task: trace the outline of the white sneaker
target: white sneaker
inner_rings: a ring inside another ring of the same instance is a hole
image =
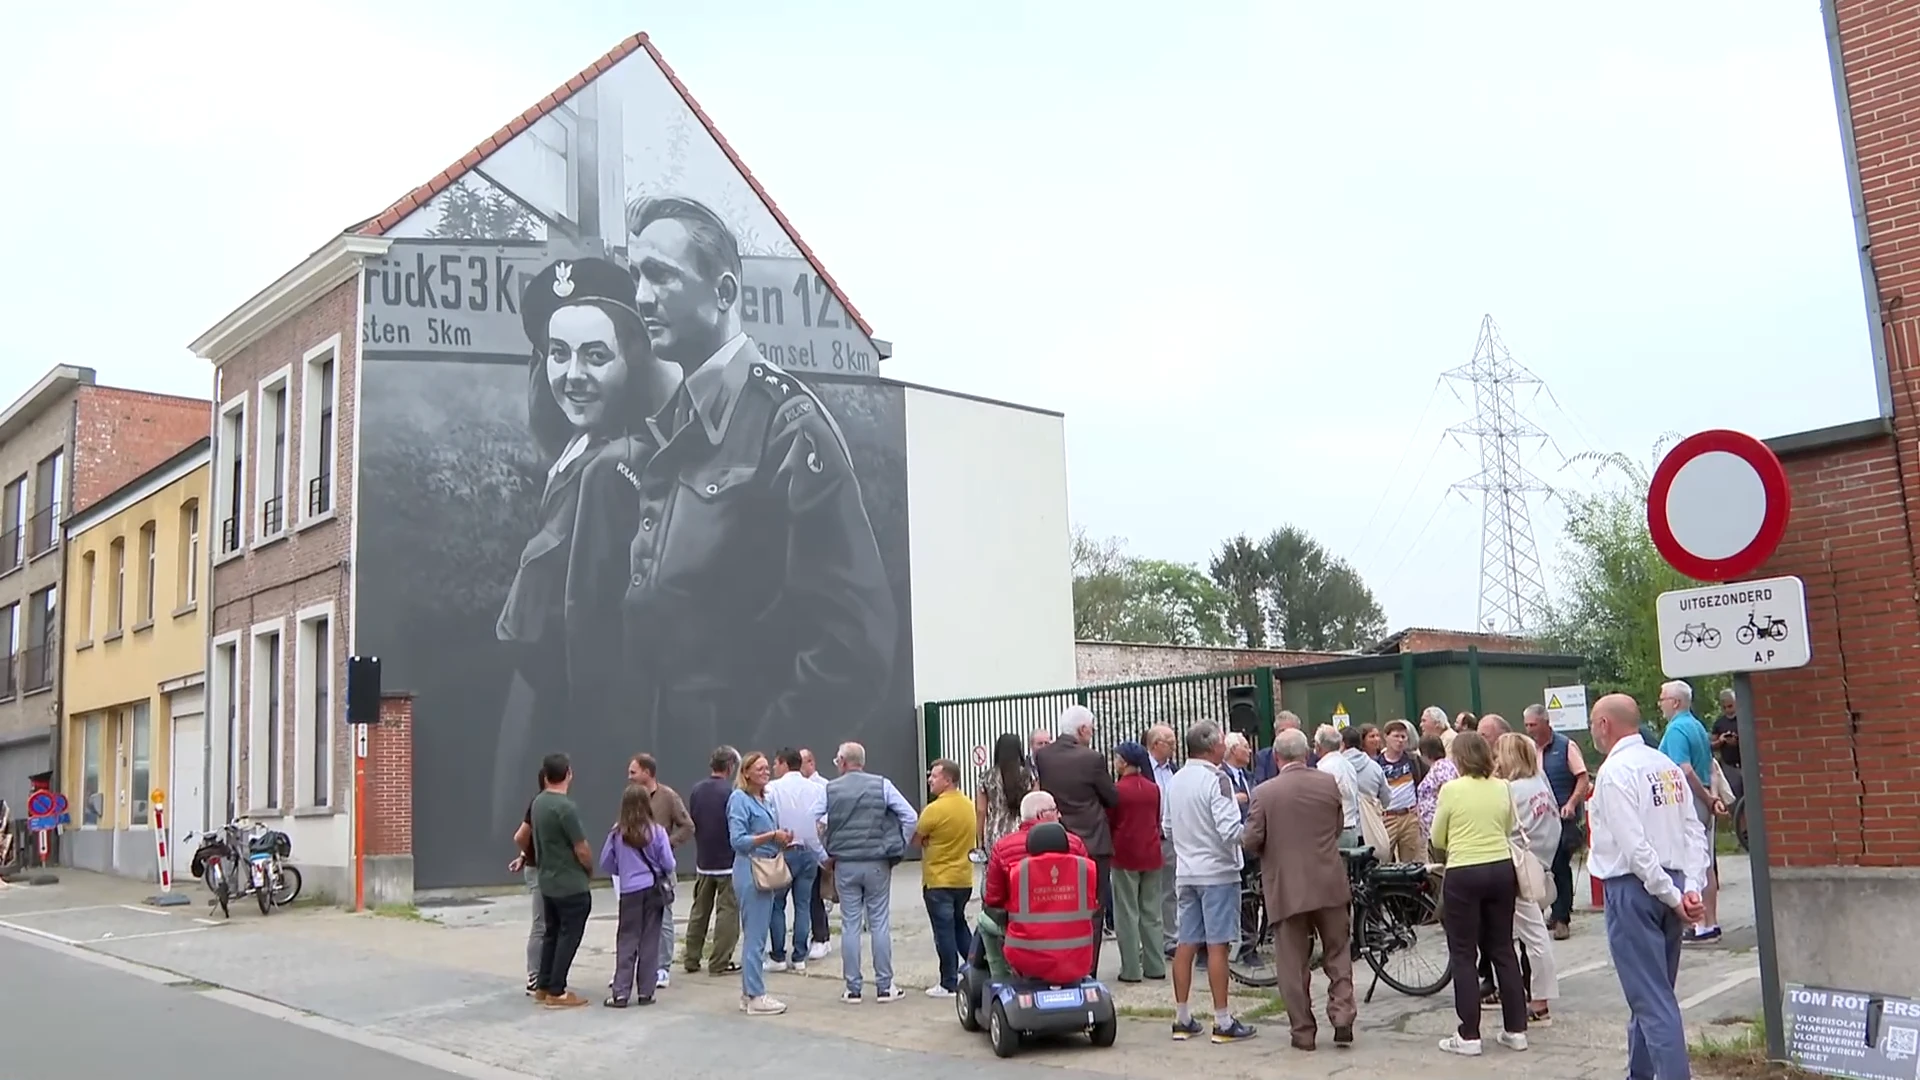
[[[662,967],[657,970],[657,988],[663,989],[670,986],[670,972],[668,968]]]
[[[758,997],[750,999],[745,1006],[745,1011],[750,1015],[777,1015],[785,1012],[787,1008],[786,1004],[764,994]]]
[[[744,1013],[748,1011],[750,999],[749,996],[743,993],[739,998],[739,1010]]]
[[[815,942],[809,949],[807,954],[808,960],[821,960],[827,956],[831,948],[830,942]]]
[[[784,960],[768,960],[765,969],[770,972],[784,972],[790,970],[790,965],[788,961]]]
[[[1483,1052],[1483,1042],[1478,1039],[1463,1039],[1457,1033],[1439,1041],[1438,1047],[1441,1051],[1463,1056],[1480,1056]]]
[[[902,1000],[906,996],[903,989],[896,985],[882,990],[877,990],[874,996],[876,1001],[884,1003]]]
[[[925,992],[928,997],[937,998],[951,998],[955,996],[953,991],[937,985],[926,988]]]
[[[860,992],[849,990],[843,990],[840,996],[840,1002],[850,1004],[857,1004],[861,1003],[863,999]]]
[[[795,960],[790,962],[788,970],[796,974],[804,974],[806,971],[806,962],[803,960]]]
[[[1525,1032],[1515,1033],[1502,1031],[1496,1037],[1496,1041],[1501,1045],[1511,1050],[1518,1051],[1524,1051],[1528,1049],[1528,1038]]]

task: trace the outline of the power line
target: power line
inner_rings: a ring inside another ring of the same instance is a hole
[[[1510,355],[1490,314],[1484,315],[1471,361],[1443,373],[1443,381],[1472,387],[1474,418],[1447,429],[1458,436],[1472,436],[1478,443],[1480,470],[1452,487],[1456,490],[1478,492],[1483,511],[1478,622],[1482,628],[1517,633],[1541,625],[1547,610],[1547,592],[1537,544],[1532,531],[1529,498],[1536,494],[1552,495],[1552,488],[1530,471],[1521,459],[1528,448],[1551,442],[1550,436],[1522,413],[1516,401],[1516,388],[1543,386],[1542,381]]]

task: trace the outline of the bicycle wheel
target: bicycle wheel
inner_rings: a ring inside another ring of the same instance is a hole
[[[1452,975],[1445,936],[1437,920],[1437,906],[1429,892],[1377,896],[1362,912],[1362,955],[1380,980],[1401,994],[1422,997],[1439,993],[1449,985]],[[1407,961],[1416,974],[1410,974],[1398,966],[1400,961]]]
[[[1689,650],[1693,643],[1693,636],[1688,632],[1684,630],[1675,635],[1673,642],[1675,648],[1679,651],[1685,652]]]
[[[1772,640],[1779,641],[1784,641],[1788,634],[1788,627],[1785,621],[1773,622],[1768,631],[1768,635]]]
[[[1748,840],[1748,825],[1744,797],[1737,797],[1729,813],[1733,820],[1737,843],[1740,851],[1745,852],[1749,851]]]
[[[1252,988],[1269,988],[1277,985],[1278,975],[1274,952],[1274,929],[1267,921],[1263,894],[1256,888],[1242,891],[1241,922],[1243,938],[1252,948],[1243,948],[1239,954],[1229,958],[1228,972],[1235,981]]]
[[[1718,629],[1709,628],[1705,633],[1704,638],[1705,647],[1709,649],[1717,649],[1720,643],[1722,635]]]
[[[1753,627],[1749,626],[1742,626],[1736,629],[1736,639],[1739,644],[1744,645],[1752,645],[1755,639],[1755,631]]]

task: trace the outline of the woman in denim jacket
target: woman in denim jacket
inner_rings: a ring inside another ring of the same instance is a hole
[[[744,756],[727,811],[730,844],[735,854],[732,881],[742,919],[742,955],[743,959],[741,1009],[750,1015],[776,1015],[785,1011],[786,1005],[766,993],[764,974],[773,908],[773,891],[758,889],[753,878],[752,857],[779,858],[792,839],[792,833],[779,827],[773,810],[764,796],[772,773],[766,755],[755,751]]]

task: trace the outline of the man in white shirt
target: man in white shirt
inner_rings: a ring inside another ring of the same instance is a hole
[[[1358,802],[1358,783],[1354,767],[1343,753],[1343,739],[1340,731],[1330,725],[1322,725],[1315,732],[1314,747],[1319,755],[1318,769],[1333,776],[1338,785],[1342,801],[1343,827],[1340,843],[1342,848],[1353,848],[1360,844],[1360,814]]]
[[[1254,1037],[1256,1031],[1233,1015],[1228,1002],[1228,949],[1238,934],[1244,822],[1222,768],[1226,750],[1225,734],[1213,721],[1195,723],[1186,735],[1187,761],[1172,778],[1166,800],[1176,856],[1177,944],[1172,970],[1176,1016],[1171,1030],[1177,1042],[1202,1034],[1204,1027],[1190,1012],[1188,1003],[1197,953],[1205,952],[1213,1009],[1212,1042],[1231,1043]]]
[[[803,950],[811,940],[811,899],[826,855],[820,839],[820,826],[827,814],[826,787],[805,777],[802,752],[786,747],[775,756],[775,776],[764,789],[779,828],[790,831],[794,841],[783,852],[792,878],[789,888],[776,891],[771,927],[770,970],[804,972],[809,953]],[[793,897],[791,962],[787,955],[787,922],[786,902],[789,894]]]
[[[1702,892],[1711,856],[1705,829],[1693,806],[1693,794],[1682,767],[1642,740],[1638,707],[1628,695],[1611,694],[1600,699],[1589,713],[1594,746],[1604,754],[1589,805],[1591,875],[1604,883],[1606,932],[1610,951],[1630,1012],[1628,1024],[1628,1080],[1688,1080],[1690,1073],[1685,1031],[1675,991],[1684,929],[1703,915]]]
[[[1170,869],[1176,865],[1167,800],[1173,778],[1179,766],[1174,760],[1176,736],[1172,727],[1164,724],[1155,724],[1147,729],[1143,741],[1153,765],[1152,778],[1159,789],[1161,798],[1161,839],[1163,866]],[[1173,875],[1165,874],[1166,887],[1162,900],[1163,936],[1164,955],[1170,960],[1175,952],[1177,923],[1176,892]]]
[[[831,875],[823,866],[822,872],[816,875],[811,891],[809,908],[812,940],[806,957],[810,960],[819,960],[827,955],[831,947],[830,926],[823,888]],[[815,756],[811,749],[803,747],[799,751],[801,758],[801,774],[824,791],[830,780],[818,771]]]

